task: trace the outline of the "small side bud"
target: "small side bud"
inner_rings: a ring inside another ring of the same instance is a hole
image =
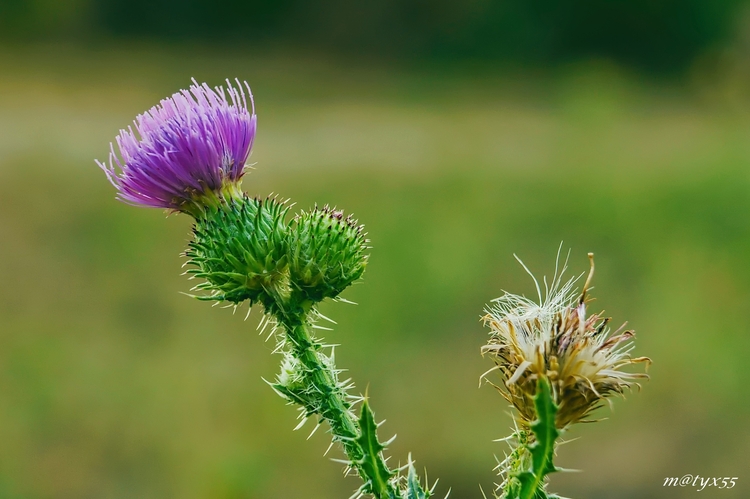
[[[307,379],[307,373],[299,360],[289,353],[285,353],[281,366],[281,372],[277,376],[276,383],[272,383],[271,386],[277,393],[291,403],[296,403],[304,407],[307,414],[312,414],[312,409],[318,406],[318,402],[315,390],[311,388]]]
[[[203,299],[222,300],[238,303],[248,300],[255,302],[264,294],[271,292],[283,284],[287,266],[288,250],[287,226],[285,220],[288,207],[272,198],[261,200],[244,196],[222,204],[196,220],[193,230],[193,239],[186,254],[194,268],[187,272],[206,281],[194,288],[212,293]]]
[[[321,209],[316,208],[310,212],[302,212],[296,218],[290,232],[290,248],[289,269],[291,285],[309,300],[318,302],[326,298],[334,298],[353,282],[360,278],[365,268],[368,257],[365,253],[368,244],[362,229],[351,216],[346,217],[340,212],[327,206]]]

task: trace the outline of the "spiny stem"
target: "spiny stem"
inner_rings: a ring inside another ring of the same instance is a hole
[[[553,460],[556,441],[560,434],[555,425],[555,418],[558,408],[553,400],[549,380],[545,377],[539,377],[534,401],[536,418],[530,425],[530,432],[526,430],[518,430],[517,435],[518,444],[511,454],[508,467],[504,472],[507,478],[503,485],[502,499],[544,499],[549,498],[544,488],[547,475],[559,470],[553,465]]]
[[[295,357],[301,361],[309,375],[309,379],[313,387],[319,392],[322,402],[321,415],[330,425],[334,435],[340,439],[347,455],[354,464],[358,463],[362,459],[361,451],[354,440],[359,433],[356,421],[350,410],[349,404],[337,393],[335,382],[329,368],[321,362],[309,333],[307,324],[303,323],[295,326],[284,324],[285,332],[292,345]]]
[[[310,301],[298,301],[294,295],[285,298],[275,293],[273,303],[266,303],[266,310],[274,315],[282,327],[289,344],[291,354],[301,363],[310,386],[316,394],[315,404],[304,404],[306,412],[317,414],[328,423],[335,440],[340,442],[351,466],[355,469],[364,482],[362,492],[370,493],[377,499],[399,499],[403,496],[395,485],[390,479],[395,473],[389,470],[381,452],[383,448],[377,440],[375,433],[377,426],[373,422],[368,434],[363,435],[363,430],[351,410],[351,405],[338,385],[332,366],[325,363],[319,355],[320,344],[310,333],[309,315],[313,309]],[[371,448],[363,448],[363,442],[372,442],[373,438],[377,448],[374,453]],[[367,420],[373,416],[368,407],[363,407],[363,415],[367,410]]]

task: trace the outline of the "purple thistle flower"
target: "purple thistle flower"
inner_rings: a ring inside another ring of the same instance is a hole
[[[239,187],[255,136],[257,123],[252,95],[248,83],[244,83],[252,107],[248,111],[246,95],[242,83],[236,79],[237,89],[227,79],[227,90],[220,86],[212,90],[206,83],[198,84],[194,78],[189,90],[182,90],[136,118],[133,127],[120,131],[116,139],[120,154],[119,158],[111,144],[108,164],[97,161],[117,190],[119,199],[129,204],[172,209],[193,214],[200,213],[206,204],[213,204],[225,195],[232,196],[240,193]]]

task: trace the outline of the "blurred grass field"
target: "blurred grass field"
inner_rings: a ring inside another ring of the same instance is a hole
[[[750,281],[750,116],[739,107],[719,105],[688,85],[641,80],[602,63],[573,66],[543,75],[466,66],[399,68],[275,54],[263,56],[143,45],[135,48],[14,47],[0,50],[0,395],[0,499],[127,498],[244,499],[348,497],[358,483],[341,477],[341,466],[320,456],[329,444],[323,431],[304,441],[313,425],[292,433],[296,415],[261,379],[274,377],[279,359],[254,331],[260,314],[216,309],[182,295],[191,286],[180,273],[190,220],[115,202],[113,189],[93,161],[107,157],[109,141],[138,114],[195,79],[219,85],[225,77],[247,79],[254,90],[260,127],[245,188],[252,194],[278,193],[304,207],[328,202],[355,214],[366,226],[374,248],[365,278],[345,294],[360,305],[325,304],[324,313],[339,323],[325,338],[341,345],[336,360],[370,396],[384,436],[398,432],[391,461],[405,460],[408,452],[455,498],[477,498],[492,487],[494,458],[505,450],[491,439],[507,436],[511,422],[504,401],[488,386],[477,389],[479,375],[492,365],[478,354],[486,335],[479,321],[485,303],[506,290],[534,295],[533,283],[511,256],[516,252],[537,275],[552,274],[558,244],[571,249],[571,270],[587,270],[586,251],[598,255],[594,306],[638,331],[636,354],[653,357],[652,379],[597,424],[577,427],[569,437],[584,437],[559,449],[559,465],[584,471],[553,477],[554,490],[564,496],[597,499],[694,497],[696,490],[662,488],[664,477],[688,474],[739,477],[737,489],[702,494],[725,498],[750,496],[749,365]]]

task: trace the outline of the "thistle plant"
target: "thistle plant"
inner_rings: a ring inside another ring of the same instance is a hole
[[[353,393],[354,385],[335,364],[334,348],[313,333],[319,321],[328,320],[317,309],[324,299],[344,301],[340,293],[362,277],[367,264],[369,246],[362,226],[350,215],[324,205],[292,214],[290,204],[275,197],[250,197],[240,188],[256,133],[257,122],[252,94],[246,82],[213,88],[193,81],[189,89],[175,94],[136,118],[132,127],[120,132],[106,162],[97,162],[117,190],[119,199],[131,205],[161,208],[193,217],[192,237],[185,252],[187,274],[200,282],[192,288],[196,298],[237,308],[243,304],[263,309],[262,330],[270,326],[282,364],[270,387],[285,400],[299,408],[300,428],[309,418],[317,421],[313,431],[326,423],[332,438],[331,446],[338,444],[344,454],[345,473],[356,473],[363,481],[352,497],[370,496],[379,499],[429,499],[435,489],[419,478],[410,455],[404,466],[390,468],[383,453],[390,442],[381,442],[376,421],[367,397]],[[563,281],[567,261],[545,286],[544,297],[535,279],[539,303],[508,292],[488,305],[483,322],[490,328],[490,340],[482,349],[496,364],[485,376],[496,370],[501,382],[492,383],[515,410],[515,432],[507,439],[512,449],[499,466],[502,479],[495,492],[501,499],[545,499],[558,497],[545,491],[548,474],[561,470],[552,463],[559,437],[572,425],[585,420],[612,395],[621,395],[647,375],[621,370],[628,365],[651,362],[645,357],[632,358],[634,332],[621,328],[611,332],[608,318],[586,312],[595,265],[590,253],[591,269],[580,293],[573,288],[580,277]]]
[[[490,341],[481,350],[495,362],[495,367],[485,374],[496,371],[501,377],[499,385],[490,381],[515,410],[515,431],[506,440],[512,448],[498,467],[502,479],[496,490],[496,496],[502,499],[542,499],[559,497],[546,491],[546,479],[549,474],[561,470],[553,462],[559,437],[574,423],[589,421],[590,414],[614,395],[622,395],[640,379],[649,377],[644,373],[623,371],[624,366],[651,362],[647,357],[632,357],[634,331],[624,330],[625,324],[614,332],[609,329],[610,319],[598,314],[586,315],[594,269],[593,253],[589,253],[590,270],[581,292],[575,291],[575,284],[582,276],[563,281],[567,260],[558,273],[557,265],[551,283],[544,279],[545,293],[543,297],[538,281],[534,279],[539,303],[509,292],[490,302],[483,320],[490,329]]]
[[[234,307],[259,305],[264,313],[263,328],[270,325],[281,359],[280,372],[269,385],[289,403],[300,407],[300,426],[311,417],[328,426],[333,444],[339,444],[345,455],[346,472],[356,473],[364,482],[353,496],[371,496],[377,499],[426,499],[432,496],[432,489],[418,477],[410,456],[403,467],[391,468],[383,454],[387,446],[377,435],[378,427],[367,398],[353,393],[354,384],[341,378],[342,370],[336,367],[333,348],[314,335],[315,322],[326,319],[318,311],[318,304],[325,299],[341,300],[340,294],[363,275],[367,262],[368,241],[361,225],[351,216],[325,205],[290,215],[291,206],[275,197],[257,198],[244,194],[241,184],[255,136],[257,122],[251,90],[245,82],[214,88],[193,81],[189,89],[175,94],[136,118],[133,127],[121,131],[116,139],[119,155],[111,145],[109,161],[98,163],[117,190],[119,200],[138,206],[155,207],[189,215],[194,219],[192,238],[186,251],[188,274],[201,282],[193,288],[198,299],[227,304]]]

